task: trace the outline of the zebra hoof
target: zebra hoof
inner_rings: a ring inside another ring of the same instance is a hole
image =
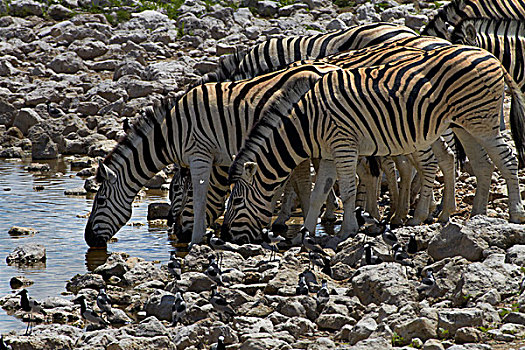
[[[288,228],[289,227],[285,224],[281,224],[277,223],[272,225],[272,231],[275,233],[279,234],[287,232]]]
[[[525,223],[525,213],[521,212],[517,212],[519,213],[511,213],[510,216],[510,220],[508,220],[512,223],[522,224]]]

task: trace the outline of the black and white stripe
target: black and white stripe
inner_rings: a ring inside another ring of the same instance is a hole
[[[453,0],[448,4],[439,10],[436,14],[422,30],[422,34],[440,37],[450,40],[452,31],[462,20],[483,18],[488,19],[510,19],[522,21],[525,20],[525,2],[522,0]]]

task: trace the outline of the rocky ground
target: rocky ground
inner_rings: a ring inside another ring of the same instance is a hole
[[[174,280],[163,265],[115,253],[93,273],[73,277],[67,288],[70,293],[85,296],[91,306],[100,287],[105,287],[116,311],[108,329],[85,328],[79,308],[68,299],[56,296],[41,301],[48,316],[37,315],[38,324],[29,338],[13,332],[4,335],[4,340],[14,349],[117,349],[158,348],[183,349],[208,348],[222,334],[229,349],[386,349],[393,346],[429,349],[517,349],[525,345],[525,298],[521,295],[525,249],[525,228],[507,223],[506,192],[503,180],[494,173],[488,216],[467,220],[476,180],[465,171],[458,179],[458,213],[447,227],[436,224],[396,230],[403,245],[414,232],[418,241],[418,253],[411,257],[414,267],[393,262],[388,247],[378,238],[373,247],[386,263],[364,267],[362,236],[344,242],[331,254],[332,278],[317,270],[306,272],[310,294],[295,296],[299,273],[308,269],[307,255],[296,248],[277,254],[277,261],[270,261],[261,246],[245,245],[224,254],[224,285],[219,288],[237,314],[229,320],[214,311],[209,301],[212,282],[203,272],[211,248],[200,245],[184,258],[181,280]],[[174,94],[216,68],[221,56],[273,37],[317,33],[375,21],[393,21],[419,30],[440,3],[409,1],[336,1],[339,6],[323,0],[285,1],[182,1],[182,5],[166,0],[155,6],[145,1],[104,1],[68,0],[50,5],[28,0],[0,1],[0,9],[0,89],[0,158],[31,157],[35,160],[74,155],[72,166],[83,168],[79,175],[88,176],[94,174],[94,158],[105,156],[123,133],[122,124],[126,118],[133,120],[142,109],[164,95]],[[176,292],[182,290],[189,310],[179,326],[171,327],[171,306]],[[18,317],[25,315],[18,306],[20,297],[10,294],[0,299],[1,307]],[[328,303],[318,305],[315,294],[325,277],[331,293]],[[433,269],[436,280],[435,286],[421,291],[421,270]],[[84,188],[69,191],[81,195],[94,189],[89,181]],[[163,174],[149,185],[155,188],[168,180]],[[34,247],[33,260],[40,260],[43,247]],[[14,258],[27,257],[27,252],[15,252]],[[45,171],[40,165],[27,170]],[[442,185],[438,176],[436,194]]]

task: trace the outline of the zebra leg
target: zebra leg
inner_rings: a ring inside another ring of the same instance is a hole
[[[359,228],[355,215],[356,183],[356,171],[358,156],[357,146],[346,143],[335,148],[333,152],[337,171],[337,177],[339,181],[340,194],[343,205],[344,212],[342,225],[338,235],[344,240],[351,236],[355,236]]]
[[[335,212],[338,208],[338,200],[333,186],[328,195],[328,197],[325,204],[325,210],[323,214],[321,216],[321,221],[324,222],[335,222],[337,218],[336,217]]]
[[[455,195],[455,180],[456,176],[454,158],[455,160],[454,154],[443,138],[440,137],[440,139],[432,144],[432,151],[433,151],[444,178],[444,186],[442,196],[442,210],[438,219],[441,222],[446,222],[449,220],[450,214],[456,210]]]
[[[521,198],[519,186],[518,173],[518,162],[516,156],[510,147],[506,143],[502,135],[500,134],[493,138],[485,138],[481,137],[477,138],[481,145],[485,148],[491,159],[498,169],[505,180],[507,185],[508,197],[508,203],[510,218],[510,222],[517,223],[525,223],[525,212]]]
[[[359,195],[364,196],[364,206],[362,206],[367,212],[375,218],[379,219],[380,216],[378,208],[377,203],[378,184],[380,177],[373,176],[371,172],[367,162],[366,157],[360,157],[358,161],[357,172],[359,179],[358,192],[356,196],[356,207],[363,204],[358,204]]]
[[[279,233],[284,232],[287,230],[286,222],[291,216],[292,211],[296,196],[296,194],[291,183],[292,179],[286,183],[284,190],[281,200],[281,208],[279,212],[278,216],[272,225],[272,230]],[[292,177],[294,176],[292,173]]]
[[[211,159],[194,158],[190,160],[190,171],[192,180],[193,190],[194,227],[192,235],[191,244],[196,244],[201,243],[205,235],[206,229],[206,204],[209,181],[212,165]]]
[[[399,199],[399,195],[397,179],[395,164],[391,157],[381,157],[381,163],[380,161],[381,168],[385,174],[390,194],[390,213],[391,215],[396,212],[397,207]]]
[[[437,162],[430,147],[423,150],[419,150],[413,153],[412,155],[421,180],[421,188],[418,202],[416,206],[413,218],[408,221],[407,225],[418,225],[425,221],[428,218],[430,209],[430,204],[433,197],[432,195],[435,176],[437,169]]]
[[[367,187],[365,183],[366,174],[365,161],[365,157],[359,157],[357,166],[356,171],[357,172],[359,181],[357,186],[356,203],[356,207],[365,208],[367,196],[366,195]]]
[[[338,208],[337,196],[333,187],[330,191],[327,199],[325,205],[325,210],[321,217],[321,222],[336,222],[336,217],[335,212]],[[320,159],[312,159],[312,163],[317,174],[318,170],[319,172],[319,167]],[[335,183],[334,186],[338,186]]]
[[[491,161],[486,152],[479,144],[476,139],[463,129],[461,128],[454,128],[454,132],[460,141],[471,164],[473,164],[472,168],[477,181],[476,186],[476,190],[471,212],[471,217],[481,214],[486,214],[487,210],[487,206],[492,174],[494,170],[494,166]]]
[[[295,191],[299,197],[303,216],[305,220],[309,211],[310,203],[310,194],[312,190],[312,181],[310,171],[310,161],[309,159],[300,163],[294,170],[292,174],[294,176],[294,180],[292,183]]]
[[[314,233],[316,228],[317,222],[320,212],[322,206],[326,201],[328,195],[331,191],[337,177],[335,163],[330,160],[321,159],[318,166],[317,177],[314,188],[310,196],[310,207],[306,218],[304,224],[305,227],[309,232]]]
[[[394,157],[394,161],[399,172],[400,177],[399,194],[398,200],[395,213],[391,221],[391,224],[396,225],[401,225],[405,220],[408,213],[409,203],[409,197],[412,178],[413,169],[407,157],[402,155]]]

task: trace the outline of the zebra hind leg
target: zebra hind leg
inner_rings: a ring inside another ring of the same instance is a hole
[[[477,182],[476,185],[476,190],[471,212],[471,217],[481,214],[486,214],[487,210],[487,206],[492,174],[494,170],[494,166],[491,161],[486,152],[472,136],[462,128],[454,128],[454,132],[461,143],[470,162]]]
[[[487,138],[479,137],[478,140],[485,149],[505,180],[507,185],[510,222],[517,223],[525,223],[525,212],[521,198],[519,186],[518,173],[518,162],[516,156],[510,147],[506,143],[502,135],[501,134],[493,138]]]
[[[427,149],[417,151],[412,155],[417,169],[420,175],[421,185],[419,199],[415,209],[413,218],[406,223],[409,225],[418,225],[425,221],[428,218],[430,210],[430,205],[433,198],[432,194],[435,175],[437,171],[437,163],[434,155],[431,149],[427,147]]]

